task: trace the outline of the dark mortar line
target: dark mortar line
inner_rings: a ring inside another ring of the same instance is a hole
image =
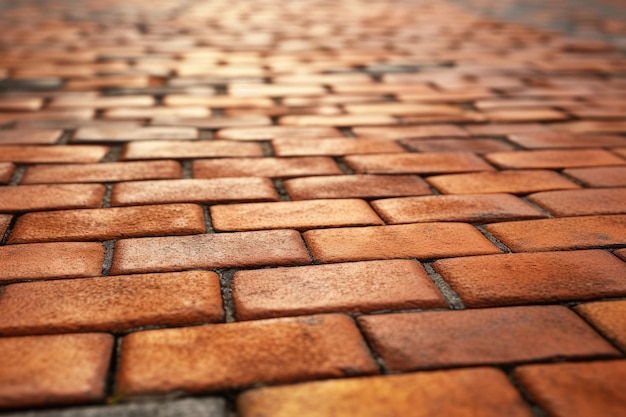
[[[123,150],[123,145],[116,144],[111,146],[108,153],[101,159],[100,163],[111,162],[117,162],[120,160]]]
[[[523,386],[518,381],[513,374],[513,366],[509,369],[503,370],[507,378],[520,395],[522,399],[529,407],[532,413],[536,417],[547,417],[547,414],[539,406],[533,399]]]
[[[560,169],[562,170],[557,170],[557,173],[561,176],[570,181],[583,188],[594,188],[588,186],[578,179],[564,172],[565,169]],[[568,169],[572,169],[570,168],[565,168]],[[594,167],[590,167],[588,168],[592,168]]]
[[[234,303],[232,295],[232,288],[233,280],[236,269],[219,269],[216,271],[219,277],[220,287],[222,297],[224,313],[224,323],[231,323],[236,321],[235,316],[235,310]]]
[[[205,234],[214,234],[216,233],[212,223],[212,219],[210,213],[210,209],[208,205],[202,204],[204,205],[201,205],[203,211],[206,230]]]
[[[383,358],[377,353],[374,347],[372,342],[367,338],[367,335],[362,326],[360,322],[355,317],[351,317],[361,335],[363,342],[367,349],[371,357],[375,363],[379,374],[387,374],[388,370]]]
[[[212,106],[211,111],[211,117],[223,117],[225,116],[225,112],[224,108],[213,108]]]
[[[186,159],[182,159],[184,160],[179,160],[180,166],[181,166],[182,178],[185,179],[192,179],[193,177],[193,164],[192,160]]]
[[[14,186],[19,185],[19,184],[22,180],[26,172],[27,166],[28,165],[24,165],[21,164],[17,165],[15,170],[8,184],[6,185],[10,186]]]
[[[537,210],[548,218],[553,218],[556,217],[546,209],[530,200],[528,197],[528,195],[526,196],[519,196],[520,199]]]
[[[263,155],[263,157],[274,157],[276,156],[274,150],[274,149],[270,140],[265,140],[263,141],[258,141],[258,142],[262,149]]]
[[[305,248],[310,259],[310,260],[309,264],[301,265],[293,265],[296,266],[320,265],[319,264],[321,263],[316,260],[316,259],[313,254],[308,244],[308,243],[304,237],[302,232],[299,232],[300,236],[301,239]],[[265,268],[268,269],[270,268]]]
[[[214,135],[212,130],[211,129],[207,129],[199,128],[198,131],[198,139],[201,140],[212,140],[214,139]]]
[[[343,173],[347,175],[354,175],[355,171],[348,166],[343,160],[343,157],[342,157],[337,156],[332,158],[334,161],[338,166]]]
[[[2,246],[6,245],[13,230],[18,219],[20,215],[21,214],[8,214],[13,216],[6,231],[0,240],[0,246]]]
[[[104,183],[105,188],[105,192],[103,195],[102,203],[101,207],[104,208],[111,208],[111,197],[112,193],[113,185],[112,183]]]
[[[572,306],[568,306],[568,308],[581,318],[585,322],[609,344],[619,352],[623,355],[626,354],[626,348],[622,348],[616,341],[612,339],[603,331],[585,316],[577,310]],[[589,303],[593,302],[597,302],[597,300],[590,300]],[[581,303],[576,305],[587,304],[585,303]]]
[[[484,225],[473,225],[476,229],[480,231],[480,233],[499,249],[503,251],[505,253],[513,253],[513,251],[509,248],[502,242],[484,228]]]
[[[105,398],[111,402],[115,402],[117,397],[116,396],[117,378],[116,378],[120,360],[122,349],[122,344],[123,338],[118,336],[114,336],[114,341],[113,348],[111,353],[109,365],[105,381]]]
[[[102,242],[104,249],[104,255],[101,274],[103,276],[109,276],[113,260],[114,252],[114,248],[116,240],[108,240],[103,242]]]
[[[346,137],[351,138],[355,138],[357,137],[354,133],[351,127],[339,127],[338,129],[341,134]]]
[[[272,179],[272,182],[279,196],[279,201],[292,201],[291,198],[285,188],[282,179]]]
[[[73,129],[63,129],[63,132],[55,144],[56,145],[67,145],[72,137],[74,133]]]
[[[425,263],[421,263],[428,275],[431,280],[435,285],[444,297],[449,306],[453,310],[462,310],[466,308],[461,298],[452,288],[439,273],[436,272],[432,266],[432,263],[429,262]]]

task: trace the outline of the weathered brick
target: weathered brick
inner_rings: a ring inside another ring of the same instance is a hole
[[[496,152],[485,155],[487,160],[501,168],[518,169],[565,168],[597,166],[603,166],[626,165],[626,161],[605,150],[599,149],[587,149],[583,150],[573,149],[565,149],[563,150],[541,150]]]
[[[330,157],[314,157],[272,158],[271,157],[257,158],[237,158],[202,160],[197,160],[193,162],[193,178],[247,177],[287,178],[292,177],[326,175],[342,174],[341,170],[335,162]]]
[[[356,115],[365,114],[400,115],[424,115],[428,116],[447,115],[457,115],[463,113],[464,108],[443,104],[408,103],[392,102],[389,103],[348,104],[344,106],[347,113]]]
[[[311,84],[307,85],[275,84],[245,84],[241,83],[229,85],[229,95],[236,97],[270,97],[293,96],[323,96],[327,91],[320,85]]]
[[[0,145],[48,145],[56,143],[63,133],[62,130],[30,129],[15,129],[11,130],[0,130]]]
[[[258,157],[263,156],[263,151],[259,144],[253,143],[237,143],[225,141],[164,141],[157,141],[132,142],[126,145],[122,156],[122,160],[163,159],[211,158],[214,157]]]
[[[464,127],[471,135],[486,135],[488,136],[493,135],[497,136],[513,134],[518,134],[540,132],[550,132],[550,129],[544,125],[536,123],[516,123],[496,124],[477,125],[468,125]]]
[[[146,95],[137,95],[133,96],[97,96],[93,97],[75,96],[64,96],[56,97],[50,104],[50,108],[78,108],[91,107],[101,109],[105,109],[123,107],[151,107],[155,105],[156,101],[152,96]]]
[[[551,127],[556,130],[562,130],[574,133],[620,133],[626,131],[626,122],[622,121],[599,121],[584,120],[580,121],[576,121],[552,124]]]
[[[528,197],[529,200],[547,210],[557,217],[605,214],[619,214],[626,213],[626,188],[612,188],[610,189],[592,189],[566,190],[546,192],[533,194]]]
[[[344,160],[347,165],[358,173],[365,173],[376,174],[380,173],[397,174],[420,174],[454,172],[489,171],[494,169],[479,157],[473,154],[464,152],[433,152],[416,154],[410,153],[371,155],[355,155],[347,156]]]
[[[93,208],[101,206],[105,190],[104,186],[99,184],[63,184],[59,185],[29,185],[10,187],[0,187],[0,212],[13,212],[58,209]]]
[[[248,113],[242,115],[229,117],[224,116],[220,116],[205,118],[182,118],[167,116],[169,117],[155,117],[149,123],[154,126],[168,126],[191,127],[202,129],[219,129],[228,128],[251,127],[263,127],[272,125],[272,120],[268,116],[257,114],[252,114]]]
[[[334,156],[356,154],[397,153],[401,153],[406,152],[403,148],[395,143],[387,141],[374,141],[345,138],[343,139],[276,139],[271,142],[277,156],[303,156],[326,155]]]
[[[321,127],[317,126],[305,127],[275,126],[268,126],[266,127],[230,128],[218,130],[217,137],[219,139],[246,141],[270,140],[283,138],[286,139],[296,137],[304,139],[342,137],[341,133],[337,129],[330,127]]]
[[[104,146],[80,145],[72,146],[2,146],[0,149],[0,162],[31,163],[95,163],[100,161],[108,152],[109,148]]]
[[[579,148],[602,147],[626,145],[626,138],[618,136],[602,136],[578,135],[561,132],[535,132],[529,133],[508,135],[508,139],[526,148],[533,149],[560,148]]]
[[[573,177],[587,186],[592,187],[615,187],[626,186],[626,166],[617,166],[613,167],[603,167],[577,168],[567,169],[562,172],[572,177]]]

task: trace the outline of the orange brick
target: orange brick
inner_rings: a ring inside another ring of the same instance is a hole
[[[446,115],[418,115],[414,116],[408,115],[403,115],[401,120],[405,123],[412,124],[437,123],[454,123],[477,122],[482,122],[487,121],[487,118],[481,113],[474,111],[462,110],[459,113]]]
[[[385,95],[394,94],[430,94],[435,91],[431,86],[417,84],[407,85],[398,85],[383,83],[375,83],[373,82],[369,84],[348,84],[334,85],[332,89],[334,93],[343,94],[358,94],[377,95],[381,94]]]
[[[116,243],[111,274],[177,271],[196,268],[248,267],[256,267],[270,265],[301,265],[310,263],[310,258],[298,232],[290,230],[276,230],[220,234],[214,234],[180,237],[164,237],[120,240]]]
[[[599,149],[573,150],[542,150],[520,151],[500,152],[490,153],[485,156],[487,160],[502,168],[524,169],[551,168],[565,168],[595,166],[603,166],[626,165],[626,160],[622,159],[607,151]]]
[[[626,138],[618,136],[588,136],[571,134],[563,132],[536,132],[532,133],[518,134],[509,135],[508,139],[514,142],[525,148],[534,149],[557,148],[577,148],[604,147],[626,145]]]
[[[46,145],[50,145],[56,143],[62,134],[62,130],[30,129],[16,129],[12,130],[0,130],[0,145],[22,145],[26,144],[31,145],[35,144]]]
[[[626,243],[626,215],[594,216],[570,218],[535,220],[493,224],[484,227],[514,251],[536,251],[557,250],[578,248],[601,247]]]
[[[489,136],[493,135],[497,136],[513,134],[518,134],[540,132],[550,132],[550,129],[544,125],[536,123],[507,123],[505,124],[496,124],[474,125],[468,125],[464,128],[472,135],[485,135]]]
[[[488,364],[508,364],[520,362],[601,356],[620,356],[618,352],[573,312],[562,306],[534,306],[471,310],[426,312],[361,316],[358,320],[376,352],[382,357],[388,369],[394,371]]]
[[[388,224],[446,221],[456,221],[474,223],[486,223],[507,220],[514,220],[531,219],[547,217],[518,198],[508,194],[478,194],[480,195],[438,196],[433,196],[389,199],[373,201],[372,206]]]
[[[470,307],[479,307],[552,302],[620,296],[626,295],[626,282],[620,278],[626,271],[626,265],[608,253],[597,250],[558,252],[509,254],[460,258],[436,261],[433,266],[460,296],[465,304]]]
[[[278,201],[278,195],[271,181],[265,178],[219,178],[217,179],[190,179],[147,181],[125,182],[114,185],[111,197],[112,205],[119,206],[184,202],[211,203],[254,201]]]
[[[528,197],[530,201],[544,208],[557,217],[605,214],[619,214],[626,213],[626,188],[613,188],[611,189],[591,189],[569,190],[555,191],[532,194]]]
[[[524,366],[516,369],[514,375],[521,385],[534,401],[551,416],[560,417],[613,416],[626,415],[626,403],[623,396],[626,391],[626,360],[619,361],[568,363]]]
[[[193,162],[193,178],[247,177],[257,177],[284,178],[304,176],[326,175],[341,174],[342,172],[336,163],[329,157],[309,157],[275,158],[266,157],[264,158],[237,158],[202,160],[197,160]]]
[[[574,133],[617,133],[626,132],[626,122],[622,121],[591,121],[588,120],[584,121],[575,121],[564,123],[551,124],[551,128],[557,130],[562,130]]]
[[[613,252],[614,254],[615,255],[622,259],[626,261],[626,248],[624,249],[617,250]]]
[[[459,152],[439,152],[415,154],[410,153],[383,155],[361,155],[347,156],[344,160],[347,165],[358,173],[365,173],[376,174],[380,173],[395,174],[419,174],[453,172],[487,171],[494,169],[479,157],[471,153]]]
[[[197,234],[205,232],[204,215],[202,207],[191,204],[173,204],[166,205],[98,209],[88,210],[70,210],[36,213],[27,213],[18,218],[9,240],[8,244],[41,242],[70,241],[106,240],[120,238],[152,236]]]
[[[511,170],[450,175],[429,176],[426,181],[445,194],[465,194],[502,193],[525,194],[532,192],[560,189],[578,189],[579,186],[554,172],[545,170],[531,170],[515,171]]]
[[[164,105],[172,107],[181,107],[196,106],[216,108],[263,108],[272,107],[276,104],[270,99],[261,97],[243,97],[221,96],[191,95],[185,95],[171,94],[164,97]]]
[[[9,123],[19,121],[31,121],[54,120],[70,120],[74,121],[81,120],[92,120],[95,115],[95,109],[91,108],[80,108],[78,109],[69,109],[47,110],[36,112],[12,113],[6,113],[0,114],[0,123]]]
[[[129,162],[119,162],[92,164],[54,165],[37,165],[28,167],[20,184],[57,183],[77,183],[104,182],[180,178],[182,174],[180,164],[176,161],[163,160],[163,161]]]
[[[405,258],[409,257],[423,259],[457,256],[501,253],[498,249],[485,238],[480,232],[469,225],[457,223],[429,223],[421,224],[315,230],[305,232],[304,236],[315,258],[323,262],[339,262],[365,260]]]
[[[0,162],[5,161],[19,163],[95,163],[101,160],[108,152],[109,148],[104,146],[75,145],[73,146],[4,146],[0,147]]]
[[[3,371],[0,375],[0,408],[14,408],[91,403],[103,401],[105,394],[105,382],[114,339],[110,334],[94,334],[85,334],[0,338],[0,367]]]
[[[146,95],[137,95],[133,96],[97,96],[93,97],[75,96],[60,96],[55,98],[50,104],[50,108],[78,108],[91,107],[101,109],[105,109],[123,107],[151,107],[155,105],[156,101],[152,96]]]
[[[457,151],[478,153],[480,154],[499,151],[511,150],[512,146],[494,139],[448,139],[442,138],[440,139],[422,139],[404,140],[403,143],[413,149],[422,152],[452,152]]]
[[[214,228],[219,231],[237,231],[271,229],[296,229],[303,230],[312,228],[350,226],[373,225],[384,224],[365,201],[354,199],[336,200],[313,200],[267,203],[219,205],[210,207],[211,216]]]
[[[309,84],[298,85],[286,84],[247,84],[241,83],[239,84],[233,84],[229,86],[229,94],[234,97],[270,97],[293,96],[321,96],[326,94],[326,90],[321,85]]]
[[[526,109],[513,109],[483,110],[485,114],[491,121],[500,122],[515,122],[538,121],[551,121],[568,119],[568,117],[565,113],[549,108],[528,108]]]
[[[397,119],[389,115],[373,114],[365,115],[336,115],[332,116],[312,115],[296,115],[284,116],[280,118],[279,123],[284,126],[364,126],[393,125],[398,124]]]
[[[298,178],[284,181],[284,185],[291,198],[295,200],[321,199],[328,198],[373,198],[431,194],[430,190],[427,184],[417,176],[390,175],[341,175],[337,176]]]
[[[43,105],[43,99],[36,97],[2,97],[0,100],[0,111],[4,112],[9,111],[36,111],[40,109]]]
[[[626,300],[617,301],[595,302],[582,304],[575,307],[575,310],[585,318],[589,322],[622,349],[626,351]]]
[[[151,126],[149,127],[126,128],[110,127],[82,127],[77,130],[72,140],[75,142],[107,142],[130,141],[165,140],[175,140],[198,139],[198,130],[190,127],[179,127]]]
[[[341,133],[336,129],[331,127],[301,127],[279,126],[268,126],[266,127],[230,128],[218,130],[217,137],[219,139],[246,141],[251,141],[270,140],[283,138],[286,139],[296,137],[304,139],[323,138],[342,137]]]
[[[288,386],[258,388],[245,392],[238,398],[237,407],[243,417],[263,416],[284,417],[298,416],[303,417],[358,416],[363,417],[395,416],[432,417],[463,416],[479,415],[483,417],[497,417],[505,415],[511,417],[532,417],[532,413],[519,394],[500,370],[489,368],[475,368],[471,369],[419,373],[362,378],[355,378],[314,382]]]
[[[58,209],[95,208],[101,206],[105,190],[104,186],[97,184],[64,184],[60,185],[29,185],[10,187],[0,187],[0,212],[13,212]]]
[[[329,155],[334,156],[356,154],[389,153],[398,153],[406,152],[402,147],[392,142],[361,140],[345,138],[346,139],[278,139],[271,141],[277,156],[300,156]]]
[[[618,166],[614,167],[603,167],[581,168],[566,169],[562,172],[569,176],[573,177],[587,186],[592,187],[615,187],[626,186],[626,166]]]
[[[11,221],[12,217],[8,215],[0,215],[0,239],[6,232],[7,231]]]
[[[243,115],[230,117],[219,116],[206,118],[186,118],[160,117],[153,118],[150,123],[154,126],[168,126],[191,127],[203,129],[220,129],[227,128],[250,127],[262,127],[271,125],[272,121],[269,116],[248,113]]]
[[[235,273],[233,284],[233,296],[235,304],[236,317],[241,320],[249,320],[263,318],[311,314],[327,312],[367,312],[388,309],[433,308],[444,308],[448,305],[422,267],[414,261],[402,260],[391,260],[387,261],[373,261],[338,264],[242,271]]]
[[[120,395],[125,398],[182,391],[193,393],[220,390],[251,385],[257,383],[285,383],[311,379],[369,374],[376,373],[376,367],[354,323],[349,317],[341,315],[321,315],[298,318],[287,318],[186,328],[159,330],[134,333],[124,338],[118,377],[118,387]]]
[[[158,118],[178,118],[182,119],[189,118],[207,118],[211,116],[211,111],[204,107],[146,107],[142,108],[136,107],[121,107],[108,110],[102,116],[104,119],[119,120],[155,119]],[[173,134],[172,137],[166,137],[166,139],[175,139],[175,136],[182,135],[182,130]],[[187,136],[185,139],[189,139]]]
[[[5,184],[9,183],[14,173],[16,168],[14,164],[9,162],[0,162],[0,184]]]
[[[401,115],[424,115],[428,116],[449,115],[458,115],[463,113],[464,109],[450,105],[440,104],[408,103],[389,102],[385,103],[350,104],[344,106],[347,113],[356,115],[363,114]]]
[[[0,313],[4,317],[0,327],[0,335],[22,335],[68,333],[95,331],[118,332],[144,326],[180,325],[222,321],[223,310],[218,276],[214,272],[202,271],[106,277],[94,279],[77,279],[22,283],[7,286],[0,295]]]
[[[259,144],[253,143],[236,143],[224,141],[167,141],[155,141],[133,142],[126,145],[122,156],[122,160],[163,159],[211,158],[214,157],[258,157],[263,156],[263,151]]]
[[[286,106],[293,107],[322,106],[320,105],[336,105],[360,103],[370,103],[374,102],[387,101],[387,99],[383,96],[359,95],[325,95],[327,96],[311,97],[286,97],[282,99],[282,104]]]
[[[368,139],[391,140],[414,138],[441,137],[464,137],[469,135],[466,131],[454,125],[438,125],[407,126],[397,127],[355,127],[353,131],[357,137]]]

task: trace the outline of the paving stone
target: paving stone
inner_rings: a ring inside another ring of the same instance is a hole
[[[120,365],[118,373],[118,390],[121,397],[128,398],[145,395],[165,394],[182,390],[192,393],[197,393],[246,386],[256,383],[286,383],[321,378],[361,375],[376,373],[376,367],[354,323],[347,315],[321,315],[298,318],[286,318],[238,323],[151,331],[134,333],[124,338]],[[183,350],[179,349],[182,344],[187,347]]]
[[[29,185],[10,187],[0,187],[0,212],[11,212],[62,209],[94,208],[101,206],[105,190],[104,186],[97,184],[63,184],[59,185]]]
[[[0,162],[0,184],[8,184],[13,176],[13,175],[15,171],[16,167],[13,163],[7,162]]]
[[[127,128],[123,129],[115,127],[110,128],[104,127],[83,127],[78,129],[72,140],[75,142],[105,142],[128,141],[155,140],[185,140],[198,138],[198,132],[196,128],[178,127],[158,127],[152,126],[150,127],[140,127],[132,129]]]
[[[194,160],[193,165],[193,178],[201,178],[242,177],[254,177],[285,178],[305,176],[330,175],[342,174],[341,170],[332,158],[322,156],[316,157],[308,157],[274,158],[269,157],[259,158],[237,158],[202,160]]]
[[[405,260],[388,260],[363,262],[243,271],[235,273],[233,284],[233,297],[235,304],[236,317],[242,320],[332,312],[368,312],[387,309],[436,308],[446,308],[447,304],[422,267],[416,262]]]
[[[480,307],[540,303],[622,296],[626,294],[626,283],[620,278],[626,271],[626,265],[610,254],[600,250],[508,254],[488,256],[465,257],[435,261],[432,266],[460,296],[467,307]]]
[[[514,169],[569,168],[595,166],[602,166],[625,165],[626,161],[614,155],[607,151],[598,149],[582,150],[568,150],[542,150],[520,151],[498,152],[485,155],[487,160],[501,168],[507,169]]]
[[[245,141],[254,141],[280,139],[287,139],[295,137],[306,139],[340,137],[342,136],[337,129],[330,127],[321,127],[317,126],[307,127],[275,126],[269,126],[265,127],[233,128],[221,129],[217,134],[217,138],[221,139]]]
[[[464,137],[469,135],[465,130],[454,125],[441,125],[436,125],[411,126],[395,127],[356,127],[352,129],[357,137],[367,139],[391,140],[415,138],[440,137]]]
[[[436,139],[423,139],[403,140],[402,143],[414,150],[422,152],[455,152],[453,151],[469,152],[481,154],[499,151],[505,151],[513,149],[511,145],[492,139],[453,139],[440,138]]]
[[[178,159],[201,158],[224,157],[258,157],[263,156],[262,148],[256,143],[243,144],[224,141],[170,141],[165,140],[157,141],[132,142],[126,145],[121,160],[128,160],[159,159]]]
[[[487,417],[506,415],[513,417],[529,417],[533,414],[501,371],[491,368],[474,368],[472,369],[417,373],[313,382],[289,386],[259,388],[245,392],[238,398],[237,405],[243,417],[262,416],[287,417],[295,415],[303,417],[329,417],[335,415],[358,415],[364,417],[372,417],[384,415],[409,415],[417,417],[440,417],[454,415],[475,414]]]
[[[0,149],[0,162],[29,163],[95,163],[100,161],[107,153],[110,148],[103,146],[96,146],[86,145],[82,146],[76,145],[71,146],[2,146]]]
[[[617,187],[626,186],[626,167],[618,166],[613,167],[602,167],[580,168],[575,168],[563,170],[563,173],[574,178],[589,187]]]
[[[547,133],[545,132],[529,133],[508,135],[509,140],[516,143],[525,148],[532,149],[557,148],[590,148],[626,145],[626,138],[617,136],[581,135],[569,134],[561,132]]]
[[[4,370],[0,375],[0,408],[21,408],[51,405],[80,404],[99,402],[104,399],[105,381],[113,344],[111,335],[94,333],[89,334],[13,337],[0,338],[0,367]]]
[[[220,116],[205,118],[181,118],[169,116],[165,117],[155,117],[150,122],[151,125],[156,126],[190,127],[202,129],[216,129],[246,127],[262,127],[272,125],[272,121],[269,116],[247,113],[243,115],[228,117]]]
[[[374,349],[383,359],[388,369],[393,371],[414,369],[445,368],[455,366],[506,364],[531,361],[604,356],[621,356],[618,352],[573,312],[563,306],[533,306],[490,309],[409,313],[360,316],[358,321]]]
[[[277,156],[307,156],[324,155],[335,156],[357,154],[401,153],[406,152],[404,148],[392,142],[383,141],[358,140],[354,139],[346,138],[342,139],[276,139],[272,141],[272,145]]]
[[[459,107],[449,105],[439,104],[397,103],[397,102],[392,103],[353,104],[343,106],[348,114],[377,114],[400,115],[424,115],[428,116],[447,115],[457,115],[463,113],[463,109]]]
[[[0,146],[5,145],[21,145],[25,144],[30,145],[48,145],[55,144],[61,136],[63,132],[60,130],[38,129],[15,129],[13,130],[0,130]]]
[[[612,188],[608,189],[590,189],[554,191],[532,194],[527,198],[532,202],[542,207],[557,217],[605,214],[619,214],[626,213],[626,188]]]
[[[516,369],[514,375],[533,400],[542,408],[555,417],[578,417],[598,415],[623,415],[626,411],[626,406],[623,394],[626,389],[626,360],[619,361],[568,363],[524,366]]]
[[[493,170],[493,167],[477,156],[473,154],[464,152],[431,152],[433,153],[408,154],[410,153],[396,154],[364,155],[353,155],[345,157],[344,160],[347,165],[358,173],[380,174],[421,174],[455,172],[488,171]]]

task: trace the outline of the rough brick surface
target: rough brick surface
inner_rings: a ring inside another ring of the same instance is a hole
[[[358,173],[381,174],[428,174],[448,172],[458,172],[489,171],[493,169],[491,166],[477,156],[470,153],[454,152],[440,153],[432,152],[434,153],[411,154],[355,155],[344,158],[347,165]]]
[[[581,190],[573,190],[555,191],[532,194],[528,197],[530,201],[544,208],[557,217],[568,216],[578,216],[604,214],[619,214],[626,213],[626,188],[611,188],[613,189]]]
[[[626,301],[623,300],[619,301],[612,301],[585,303],[577,306],[575,310],[623,350],[626,350]]]
[[[126,146],[122,158],[124,160],[163,159],[208,158],[215,157],[255,157],[264,155],[262,150],[258,144],[252,143],[241,144],[224,141],[164,141],[155,141],[133,142]]]
[[[204,160],[196,160],[193,164],[193,178],[247,177],[257,177],[284,178],[304,176],[331,175],[342,174],[341,170],[335,162],[329,157],[318,156],[314,157],[272,158],[235,158]]]
[[[501,168],[510,169],[565,168],[601,166],[626,165],[626,161],[605,150],[571,150],[549,150],[515,151],[490,153],[485,156],[487,160]]]
[[[104,146],[88,145],[79,146],[79,145],[73,146],[2,146],[0,149],[0,162],[29,163],[95,163],[101,160],[106,154],[109,148]]]
[[[72,140],[76,142],[106,142],[129,141],[152,140],[177,140],[194,139],[198,138],[198,134],[197,129],[182,127],[141,127],[133,129],[112,127],[113,128],[101,127],[84,127],[78,129]]]
[[[14,164],[9,162],[0,162],[0,184],[5,184],[9,183],[14,173],[16,168]]]
[[[626,186],[626,167],[603,167],[581,168],[566,169],[563,172],[590,187],[622,187]]]
[[[402,147],[392,142],[349,139],[276,139],[271,142],[277,156],[303,156],[326,155],[376,154],[379,153],[401,153],[406,151]]]
[[[12,187],[4,187],[0,188],[0,212],[13,212],[58,209],[87,208],[101,207],[102,199],[104,195],[105,189],[102,185],[74,184],[68,184],[66,185],[31,185]]]
[[[342,137],[337,129],[330,127],[299,127],[277,126],[269,126],[267,127],[231,128],[221,129],[217,134],[217,138],[221,139],[245,141],[254,141],[267,140],[296,137],[303,138],[323,138]]]
[[[12,216],[8,215],[0,215],[0,236],[4,236],[4,235],[9,227],[10,223],[12,219]]]
[[[56,143],[62,134],[63,132],[60,130],[32,129],[17,129],[13,130],[4,130],[0,131],[0,145],[50,145]]]

